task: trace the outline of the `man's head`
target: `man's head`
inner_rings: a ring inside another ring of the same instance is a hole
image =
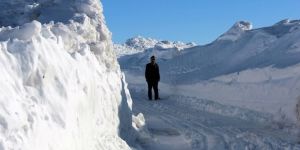
[[[155,62],[155,56],[151,56],[150,59],[151,63],[154,64]]]

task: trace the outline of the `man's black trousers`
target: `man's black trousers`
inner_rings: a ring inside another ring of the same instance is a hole
[[[158,99],[159,98],[158,91],[158,82],[149,81],[147,82],[148,84],[148,96],[149,100],[152,100],[152,88],[153,88],[155,95],[155,99]]]

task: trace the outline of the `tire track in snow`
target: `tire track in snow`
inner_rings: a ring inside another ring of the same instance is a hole
[[[191,149],[239,149],[244,148],[253,149],[257,148],[270,149],[278,149],[282,148],[293,149],[300,149],[299,145],[293,143],[280,138],[278,135],[273,135],[272,131],[263,131],[268,130],[264,124],[256,123],[244,120],[238,118],[228,117],[199,110],[192,108],[188,108],[182,103],[171,99],[151,102],[142,97],[143,93],[137,92],[133,92],[132,94],[134,101],[134,109],[138,112],[142,112],[146,116],[154,116],[162,120],[182,134],[190,141]]]

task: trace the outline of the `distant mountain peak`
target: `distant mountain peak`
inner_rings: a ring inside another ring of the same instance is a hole
[[[231,29],[232,30],[233,30],[237,29],[245,31],[250,30],[251,30],[253,26],[252,25],[250,22],[246,21],[238,21],[238,23],[237,21]]]
[[[121,56],[125,55],[138,53],[148,49],[157,50],[174,49],[177,51],[196,46],[197,44],[193,42],[186,43],[178,41],[160,40],[155,39],[151,38],[147,38],[140,36],[135,36],[137,37],[130,38],[123,44],[114,44],[114,49],[118,57]]]
[[[285,19],[283,20],[282,20],[275,24],[274,26],[287,25],[293,25],[300,24],[300,20],[295,20]]]
[[[141,49],[156,48],[161,49],[172,48],[176,47],[179,49],[181,49],[187,47],[192,47],[197,45],[193,42],[186,43],[179,41],[160,40],[159,40],[151,38],[147,38],[140,36],[135,36],[137,37],[129,38],[130,39],[126,40],[125,45],[126,46],[137,49]]]
[[[157,40],[150,38],[145,38],[141,36],[135,36],[137,37],[130,38],[127,40],[126,40],[125,44],[128,46],[135,48],[142,49],[146,49],[152,47],[154,47],[157,42],[158,44],[158,40]]]
[[[217,39],[218,40],[225,40],[236,41],[245,31],[252,30],[252,26],[253,27],[251,23],[247,21],[239,21],[237,22],[226,32]]]

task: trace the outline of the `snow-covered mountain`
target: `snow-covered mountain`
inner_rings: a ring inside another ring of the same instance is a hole
[[[131,149],[124,140],[129,143],[135,138],[132,126],[131,99],[123,76],[112,48],[111,34],[106,26],[102,12],[102,7],[99,0],[0,0],[0,72],[1,76],[0,81],[0,150],[7,150],[84,150]]]
[[[296,117],[295,111],[297,106],[300,86],[300,73],[299,69],[300,61],[300,20],[283,20],[269,27],[253,29],[251,23],[244,21],[237,22],[235,25],[213,42],[207,45],[188,48],[173,56],[172,49],[167,49],[164,53],[169,55],[161,57],[155,53],[150,54],[157,55],[161,73],[161,82],[171,85],[173,93],[189,96],[193,96],[213,100],[222,103],[252,109],[269,113],[276,114],[275,116],[284,116],[295,121]],[[130,74],[143,76],[145,64],[149,61],[149,53],[147,50],[141,53],[122,57],[118,59],[122,68]]]
[[[126,55],[130,55],[145,51],[146,50],[151,51],[153,54],[159,51],[164,51],[174,49],[172,50],[180,51],[180,50],[196,46],[196,44],[191,42],[192,43],[185,43],[178,41],[173,42],[173,41],[162,40],[158,40],[150,38],[145,38],[140,36],[136,36],[138,37],[131,38],[127,40],[124,44],[114,44],[114,49],[118,58],[119,57]]]

